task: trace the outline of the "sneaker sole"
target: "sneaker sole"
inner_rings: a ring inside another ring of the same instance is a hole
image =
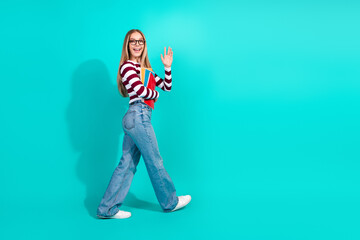
[[[98,218],[105,219],[121,219],[130,218],[131,216],[131,215],[127,217],[115,217],[113,216],[109,217],[99,216],[97,215]]]

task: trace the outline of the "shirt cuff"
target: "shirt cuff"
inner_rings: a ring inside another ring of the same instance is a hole
[[[171,69],[171,65],[170,67],[166,68],[168,67],[164,67],[166,71],[170,71]]]

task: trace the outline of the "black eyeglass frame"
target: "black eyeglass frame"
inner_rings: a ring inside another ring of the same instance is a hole
[[[129,44],[134,46],[134,44],[135,46],[137,42],[138,44],[139,45],[144,45],[145,44],[145,40],[141,39],[137,40],[129,40]],[[144,43],[140,44],[140,42],[141,41]]]

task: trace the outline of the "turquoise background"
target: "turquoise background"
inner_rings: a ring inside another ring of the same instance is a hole
[[[1,239],[199,239],[329,239],[360,239],[359,221],[360,207],[359,146],[360,122],[360,3],[355,1],[68,1],[2,1],[0,6],[1,30],[1,165],[0,172]],[[174,58],[172,67],[173,87],[171,93],[160,91],[160,97],[155,106],[152,120],[165,166],[176,187],[178,195],[192,194],[192,201],[185,209],[171,213],[163,213],[157,201],[142,159],[122,209],[132,211],[132,218],[120,220],[100,220],[95,218],[96,208],[120,159],[123,134],[121,122],[129,101],[117,92],[116,77],[125,33],[134,27],[142,30],[147,38],[150,61],[155,72],[163,77],[164,71],[160,56],[168,45],[173,48]]]

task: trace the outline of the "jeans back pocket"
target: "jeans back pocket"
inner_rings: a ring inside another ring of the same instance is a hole
[[[134,111],[128,111],[123,118],[122,123],[123,123],[123,127],[128,130],[129,130],[135,127],[135,116],[136,112]]]

